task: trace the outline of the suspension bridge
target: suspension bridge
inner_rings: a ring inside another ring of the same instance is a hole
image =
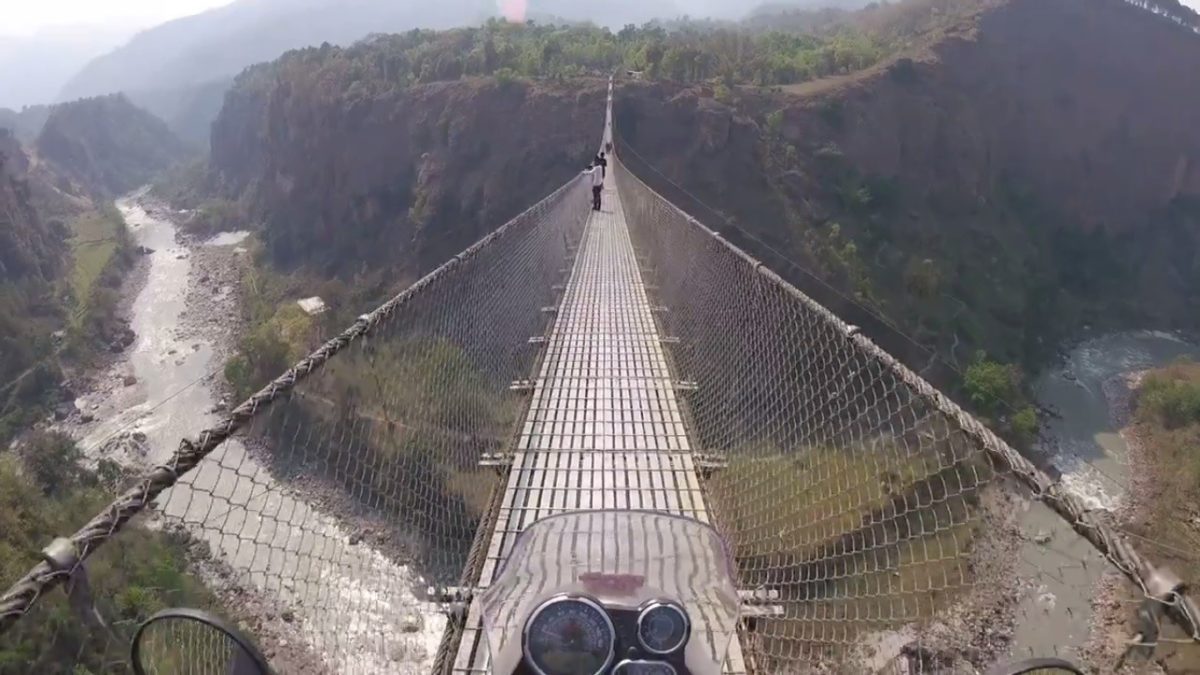
[[[0,597],[0,632],[14,627],[58,584],[78,591],[91,556],[120,543],[121,531],[145,511],[182,526],[254,592],[270,596],[292,613],[305,643],[291,646],[321,665],[314,672],[492,673],[480,603],[524,530],[547,516],[587,510],[652,510],[712,523],[731,546],[743,602],[742,619],[726,653],[725,673],[934,672],[962,658],[977,666],[1007,656],[976,638],[1019,619],[1004,611],[1003,597],[1019,593],[1012,514],[1034,500],[1049,505],[1135,585],[1153,615],[1170,615],[1194,638],[1196,615],[1180,580],[1148,561],[1086,506],[932,386],[768,268],[656,193],[620,163],[618,146],[604,184],[602,210],[594,211],[582,176],[568,183],[357,322],[175,452],[76,533],[53,541],[41,562]],[[277,474],[307,476],[348,499],[373,538],[349,537],[350,523],[309,504]],[[437,644],[422,651],[402,618],[416,613],[434,628]],[[612,83],[601,147],[613,141]]]

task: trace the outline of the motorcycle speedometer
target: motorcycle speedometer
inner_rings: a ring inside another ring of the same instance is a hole
[[[599,675],[607,670],[615,655],[615,629],[609,616],[599,603],[585,596],[561,595],[550,599],[538,606],[530,616],[525,626],[524,651],[527,663],[540,675]]]

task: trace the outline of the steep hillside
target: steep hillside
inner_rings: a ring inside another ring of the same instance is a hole
[[[106,195],[118,195],[146,183],[160,172],[189,156],[192,151],[169,130],[163,122],[149,113],[133,105],[125,96],[118,94],[57,105],[52,110],[36,141],[36,149],[40,158],[53,165],[60,176],[76,182],[88,191]]]
[[[830,302],[848,307],[855,302],[881,309],[922,341],[964,367],[978,348],[1007,360],[1035,366],[1083,327],[1150,326],[1197,329],[1200,316],[1200,130],[1192,114],[1200,102],[1200,35],[1121,0],[1011,0],[979,4],[979,15],[938,30],[936,44],[857,76],[799,86],[795,95],[742,90],[722,104],[707,91],[659,85],[627,86],[619,96],[618,127],[625,143],[677,183],[847,294]],[[900,9],[933,12],[946,0],[916,0]],[[774,264],[783,264],[761,244],[746,241]],[[798,281],[814,287],[812,279],[793,269]]]
[[[413,274],[427,270],[524,209],[583,168],[598,141],[603,117],[604,81],[561,85],[486,78],[405,86],[363,66],[388,47],[381,43],[349,52],[330,47],[293,53],[272,67],[246,72],[233,88],[214,127],[211,154],[211,180],[226,197],[239,199],[253,221],[262,223],[262,236],[272,260],[282,267],[309,264],[332,273],[354,272],[366,266],[382,266]]]
[[[47,279],[53,276],[58,266],[61,252],[61,238],[53,235],[35,210],[27,178],[29,161],[17,140],[6,130],[0,129],[0,225],[0,282],[16,282],[31,279]]]
[[[50,113],[50,107],[42,105],[24,107],[19,111],[0,107],[0,128],[8,129],[20,141],[24,143],[32,143],[36,138]]]
[[[53,281],[62,269],[65,256],[64,232],[47,224],[36,211],[28,180],[29,163],[20,146],[7,130],[0,129],[0,450],[4,447],[14,427],[23,422],[27,406],[38,403],[58,377],[56,369],[34,367],[51,350],[50,334],[60,323],[59,303],[55,297]]]

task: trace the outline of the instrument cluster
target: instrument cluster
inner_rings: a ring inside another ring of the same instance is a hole
[[[691,621],[685,609],[679,603],[666,599],[651,600],[634,609],[607,608],[594,598],[580,594],[559,594],[537,606],[526,621],[523,637],[524,665],[538,675],[689,675],[684,662],[684,649],[690,637]]]

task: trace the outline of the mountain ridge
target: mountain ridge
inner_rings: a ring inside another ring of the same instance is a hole
[[[83,192],[106,196],[119,195],[147,183],[162,171],[194,154],[194,150],[174,135],[163,121],[135,105],[122,93],[89,98],[53,106],[34,144],[40,159],[53,165],[57,174],[62,178],[77,183]]]

